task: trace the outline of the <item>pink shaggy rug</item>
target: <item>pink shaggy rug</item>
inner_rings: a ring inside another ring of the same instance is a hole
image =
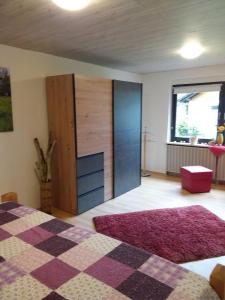
[[[123,214],[118,214],[96,217],[94,219],[97,232],[102,233],[109,236],[143,249],[174,262],[179,263],[203,259],[213,257],[225,255],[225,222],[200,205],[186,207],[167,209],[161,209]]]

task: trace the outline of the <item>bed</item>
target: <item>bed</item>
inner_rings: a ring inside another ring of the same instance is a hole
[[[195,299],[208,300],[219,299],[206,279],[179,266],[157,256],[114,239],[86,229],[66,223],[40,211],[11,202],[0,203],[0,299],[7,300],[55,299],[80,300],[124,300],[128,299],[141,300],[159,300],[163,299],[178,300],[186,300]]]

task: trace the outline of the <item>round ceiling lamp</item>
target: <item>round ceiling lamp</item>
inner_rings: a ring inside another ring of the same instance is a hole
[[[191,42],[187,42],[179,51],[179,53],[183,58],[188,59],[194,59],[200,56],[204,51],[204,49],[201,44],[197,41],[189,41]]]
[[[91,0],[52,0],[56,5],[63,9],[71,11],[79,10],[83,9],[89,5],[90,1]]]

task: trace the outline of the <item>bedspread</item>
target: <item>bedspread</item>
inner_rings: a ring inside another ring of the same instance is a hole
[[[11,202],[0,203],[0,299],[7,300],[55,299],[80,300],[124,300],[128,299],[141,300],[159,300],[163,299],[176,300],[188,300],[192,299],[211,300],[218,298],[206,279],[175,264],[157,256],[101,234],[69,224],[34,209]]]

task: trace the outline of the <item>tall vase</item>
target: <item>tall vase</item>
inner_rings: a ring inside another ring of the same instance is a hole
[[[216,141],[218,145],[223,145],[224,139],[223,133],[219,132],[217,134],[217,141]]]
[[[46,213],[51,214],[52,206],[52,190],[51,183],[50,181],[48,182],[42,182],[40,186],[41,210],[42,211]]]

